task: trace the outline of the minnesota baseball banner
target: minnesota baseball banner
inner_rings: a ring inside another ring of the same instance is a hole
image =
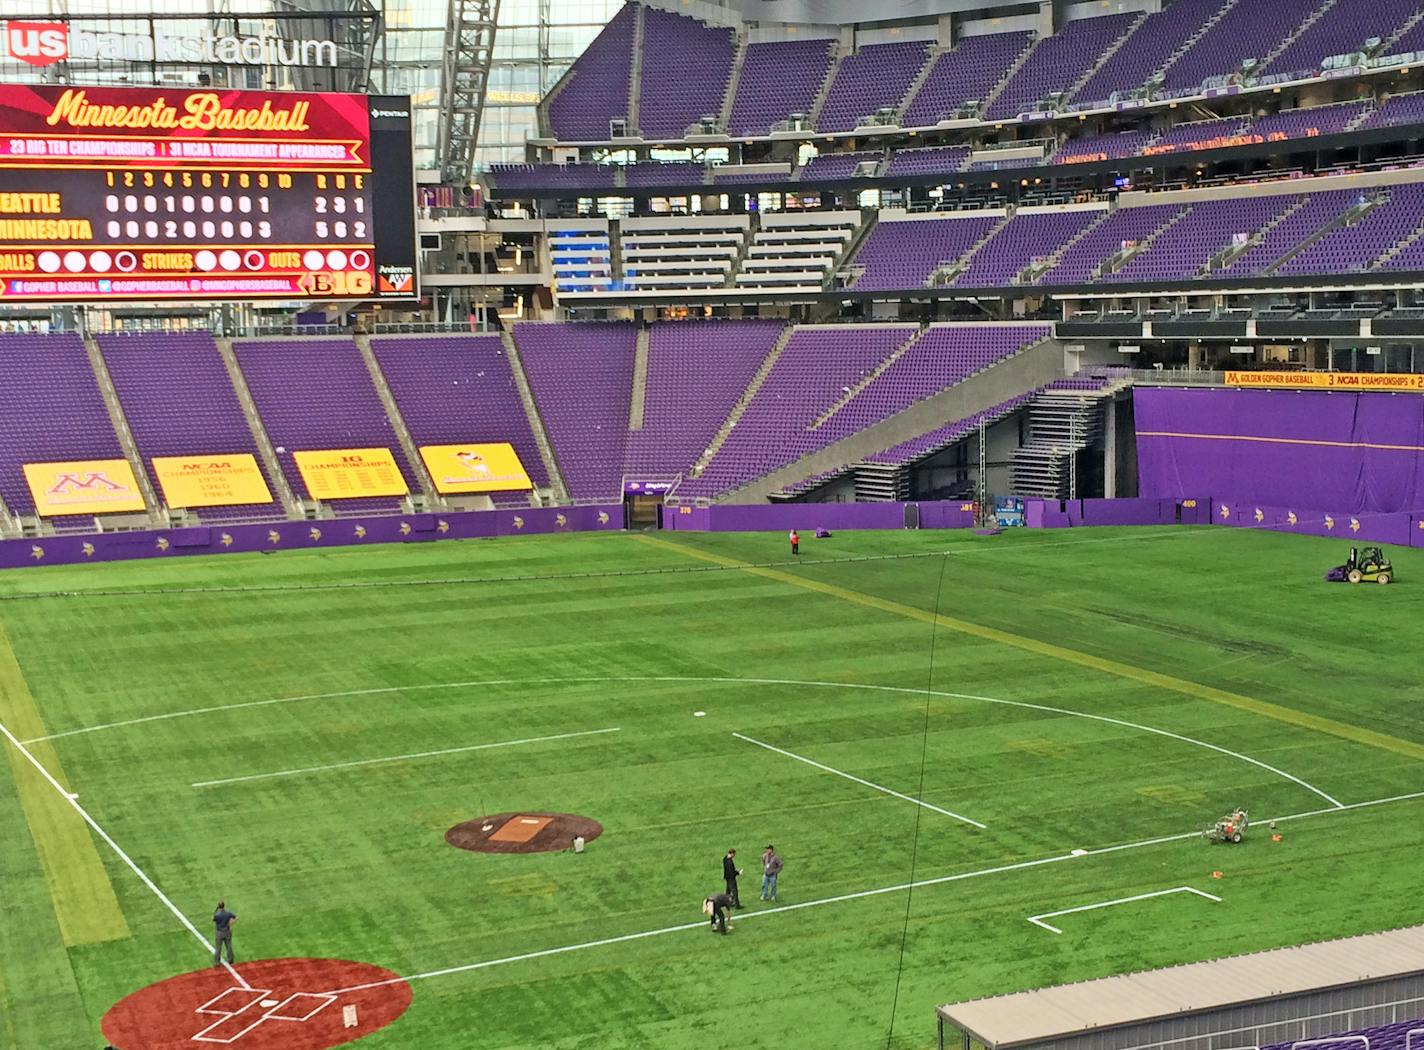
[[[348,449],[297,451],[292,455],[312,499],[321,500],[384,496],[400,496],[408,493],[408,487],[389,448],[361,448]]]
[[[176,457],[153,457],[152,467],[162,489],[165,503],[172,508],[266,504],[272,502],[272,495],[254,457],[247,453],[222,455]]]
[[[530,490],[533,484],[515,449],[508,443],[420,446],[420,453],[438,491],[443,494],[463,494]]]
[[[1247,387],[1281,387],[1364,391],[1424,392],[1424,374],[1393,373],[1299,372],[1281,371],[1226,371],[1224,380],[1228,386]]]
[[[34,499],[37,514],[42,516],[104,514],[146,510],[143,496],[129,463],[124,459],[25,464],[22,469]]]

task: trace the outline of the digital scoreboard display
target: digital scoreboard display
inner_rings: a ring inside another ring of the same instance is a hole
[[[351,94],[0,84],[0,302],[212,301],[258,299],[412,299],[417,295],[413,171],[409,98]]]

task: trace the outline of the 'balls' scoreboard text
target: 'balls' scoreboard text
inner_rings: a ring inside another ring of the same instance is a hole
[[[408,100],[342,94],[32,86],[0,86],[0,302],[345,298],[412,298],[417,292]]]

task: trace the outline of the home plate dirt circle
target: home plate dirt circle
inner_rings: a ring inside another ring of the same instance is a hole
[[[446,843],[461,849],[490,853],[528,853],[564,850],[572,847],[574,838],[580,835],[587,843],[601,835],[603,828],[600,823],[584,816],[566,813],[511,812],[476,818],[451,827],[445,834]]]
[[[117,1050],[190,1050],[196,1045],[219,1043],[243,1050],[324,1050],[353,1042],[396,1021],[410,1005],[413,995],[408,983],[389,970],[368,964],[334,959],[290,958],[237,963],[236,970],[250,987],[245,989],[225,968],[212,967],[160,981],[127,996],[108,1011],[100,1024],[103,1037]]]

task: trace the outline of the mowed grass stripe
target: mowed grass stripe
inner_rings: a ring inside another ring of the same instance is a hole
[[[23,812],[33,837],[65,944],[70,947],[126,939],[131,933],[91,834],[63,798],[52,789],[14,747],[5,746],[6,756]],[[43,736],[46,729],[5,632],[0,624],[0,719],[19,737]],[[30,750],[57,780],[69,787],[53,746],[41,743]]]
[[[1259,716],[1416,759],[1424,759],[1424,745],[1360,727],[1148,669],[984,625],[928,611],[838,585],[805,578],[780,570],[755,566],[737,559],[647,536],[639,536],[641,543],[680,550],[689,557],[742,569],[746,573],[891,614],[940,627],[1165,690],[1250,712]]]

